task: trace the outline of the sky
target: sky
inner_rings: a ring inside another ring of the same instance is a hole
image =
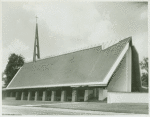
[[[118,40],[126,38],[132,36],[132,41],[139,54],[139,60],[141,61],[143,58],[148,56],[148,6],[147,2],[86,2],[88,1],[80,2],[56,2],[52,1],[50,2],[3,2],[2,5],[2,72],[5,68],[8,60],[9,55],[12,53],[20,54],[24,57],[26,62],[28,61],[32,61],[33,57],[33,52],[35,36],[35,32],[36,20],[35,16],[38,15],[38,28],[40,48],[41,59],[52,55],[64,54],[63,53],[76,50],[81,49],[85,47],[89,47],[109,41],[114,40]]]

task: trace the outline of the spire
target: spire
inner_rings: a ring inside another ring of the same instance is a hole
[[[39,44],[38,31],[38,30],[37,18],[38,18],[36,15],[36,25],[35,38],[34,49],[33,58],[33,62],[36,62],[36,55],[38,59],[40,59],[40,55]]]

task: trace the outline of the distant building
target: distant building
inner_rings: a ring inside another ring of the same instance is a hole
[[[34,54],[33,58],[33,62],[29,62],[24,64],[17,73],[6,88],[6,93],[7,91],[6,97],[13,97],[18,100],[30,100],[53,101],[74,101],[72,102],[81,101],[87,101],[93,98],[97,100],[103,100],[107,98],[107,92],[139,92],[141,85],[140,76],[138,55],[135,48],[132,44],[132,39],[131,37],[121,40],[114,44],[110,44],[110,46],[104,47],[101,45],[71,52],[60,55],[38,60],[36,60],[36,56],[40,58],[38,48],[39,50],[38,37],[38,30],[36,25],[36,37]]]

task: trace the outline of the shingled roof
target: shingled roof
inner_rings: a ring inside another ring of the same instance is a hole
[[[131,37],[125,39],[118,42],[118,43],[111,46],[106,49],[102,50],[102,46],[99,46],[86,49],[70,53],[52,57],[44,59],[39,60],[35,62],[31,62],[25,63],[9,84],[6,89],[19,89],[28,88],[49,87],[69,86],[80,85],[90,85],[98,84],[102,86],[108,85],[106,84],[108,83],[104,81],[108,73],[121,53],[127,44],[131,41]]]

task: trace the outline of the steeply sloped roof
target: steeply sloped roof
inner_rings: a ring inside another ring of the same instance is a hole
[[[132,38],[128,38],[123,40],[122,40],[118,43],[104,50],[102,50],[101,46],[99,46],[78,51],[53,57],[48,58],[39,60],[37,62],[33,62],[25,63],[24,65],[16,75],[11,82],[7,87],[7,89],[26,88],[46,87],[63,86],[71,86],[75,84],[80,84],[80,85],[88,83],[101,82],[103,82],[104,79],[107,74],[115,61],[126,45],[131,39]]]

